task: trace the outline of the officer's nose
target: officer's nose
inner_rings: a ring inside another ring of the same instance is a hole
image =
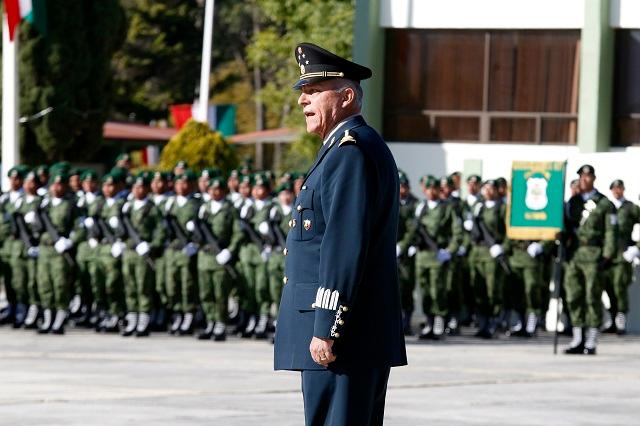
[[[303,107],[309,104],[309,102],[308,95],[303,92],[302,91],[298,99],[298,104]]]

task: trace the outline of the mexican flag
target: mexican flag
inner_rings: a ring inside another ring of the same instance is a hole
[[[46,34],[46,0],[4,0],[5,12],[7,14],[7,18],[9,30],[10,40],[14,40],[15,29],[20,22],[24,19],[37,28],[41,34]]]

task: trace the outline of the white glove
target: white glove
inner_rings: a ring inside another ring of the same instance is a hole
[[[529,257],[535,258],[535,257],[543,252],[543,248],[541,244],[537,242],[531,242],[527,248],[527,253],[531,256]]]
[[[451,260],[451,254],[448,250],[444,249],[439,249],[437,253],[436,257],[439,263],[444,263],[450,260]]]
[[[473,229],[473,220],[469,219],[468,219],[463,222],[463,226],[466,231],[469,232]]]
[[[190,232],[194,232],[195,228],[195,223],[192,221],[188,221],[185,226],[186,230]]]
[[[272,250],[270,246],[266,246],[261,253],[262,260],[266,263],[269,259],[271,255],[271,252]]]
[[[269,225],[265,220],[258,225],[258,231],[263,235],[268,235],[269,233]]]
[[[60,254],[64,253],[64,252],[72,247],[73,243],[68,238],[62,237],[58,239],[54,245],[55,250]]]
[[[495,259],[504,253],[502,246],[498,244],[493,244],[489,249],[491,257]]]
[[[183,253],[185,253],[188,257],[192,257],[193,256],[197,253],[198,249],[196,245],[193,243],[188,243],[183,249]]]
[[[145,256],[150,250],[150,244],[145,241],[141,241],[135,248],[136,251],[139,256]]]
[[[461,257],[466,255],[467,251],[465,246],[460,246],[457,251],[457,255]]]
[[[36,215],[34,211],[29,211],[24,215],[24,219],[25,223],[29,224],[33,224],[34,223],[36,219]]]
[[[409,257],[413,257],[417,252],[417,248],[414,246],[410,246],[407,253]]]
[[[95,222],[93,218],[91,217],[86,217],[83,222],[84,226],[84,227],[88,229],[93,227],[95,224]]]
[[[231,258],[231,252],[227,249],[226,248],[222,250],[216,256],[216,260],[219,265],[224,265],[228,263]]]
[[[269,216],[271,220],[275,220],[278,214],[278,212],[277,207],[272,207],[270,211]]]
[[[97,239],[93,238],[90,238],[88,241],[90,248],[94,249],[98,246],[98,242]]]
[[[634,259],[640,256],[640,250],[637,246],[633,245],[635,246],[629,246],[623,253],[623,258],[629,263],[633,263]]]
[[[396,257],[399,258],[401,256],[402,252],[401,248],[399,244],[396,244]]]
[[[244,205],[243,205],[240,211],[240,217],[243,219],[247,218],[248,213],[251,206],[246,204]]]
[[[34,247],[29,247],[27,251],[27,254],[29,258],[36,259],[39,257],[39,247],[37,246],[32,246]]]
[[[115,229],[118,228],[119,224],[120,224],[119,219],[117,216],[113,216],[109,218],[108,222],[111,228]]]
[[[125,246],[124,243],[120,242],[116,242],[112,244],[111,249],[111,255],[115,258],[119,258],[122,254],[124,250]]]

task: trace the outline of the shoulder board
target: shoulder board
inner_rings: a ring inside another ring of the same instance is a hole
[[[351,130],[345,130],[344,135],[344,136],[340,139],[339,146],[348,145],[352,145],[357,143],[357,141],[355,137],[356,133]]]

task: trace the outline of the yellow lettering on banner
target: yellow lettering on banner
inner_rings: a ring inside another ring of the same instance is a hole
[[[524,215],[525,219],[528,220],[543,221],[547,220],[547,213],[545,212],[526,212]]]

